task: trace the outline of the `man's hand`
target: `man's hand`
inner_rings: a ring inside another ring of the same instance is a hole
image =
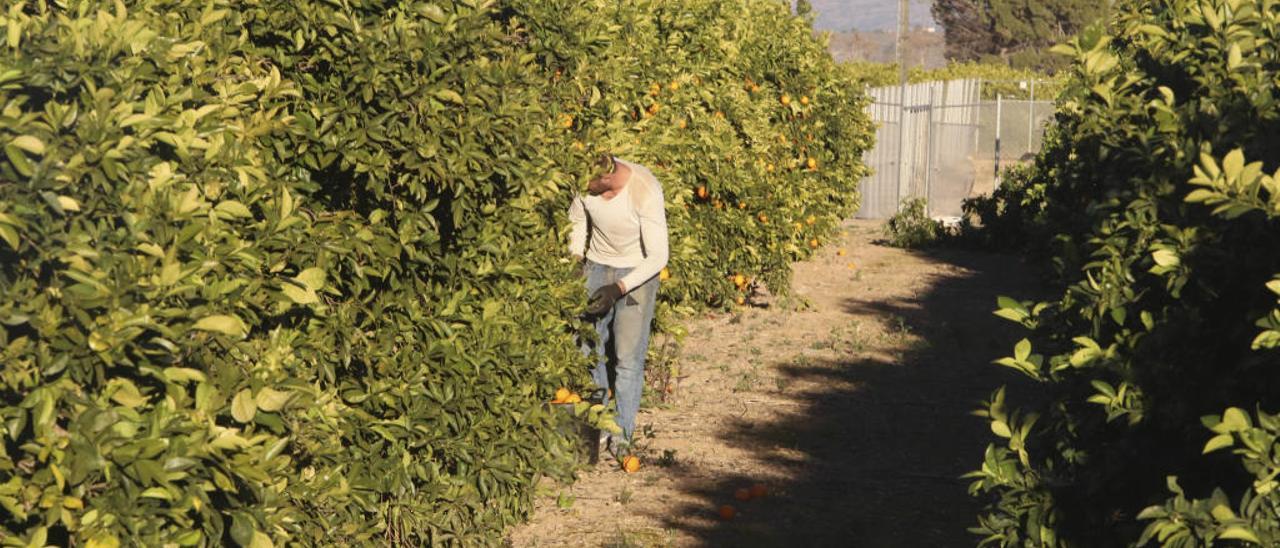
[[[617,283],[603,286],[595,291],[591,296],[588,302],[586,313],[591,316],[600,316],[604,314],[613,307],[616,302],[622,295],[622,288]]]

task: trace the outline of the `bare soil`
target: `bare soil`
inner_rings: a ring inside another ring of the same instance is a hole
[[[666,402],[643,409],[638,421],[644,468],[628,475],[610,461],[583,470],[572,486],[544,482],[531,522],[512,529],[507,542],[514,546],[973,546],[979,538],[968,532],[980,509],[961,476],[979,466],[985,446],[994,439],[984,421],[970,414],[1000,385],[1020,382],[1015,372],[990,364],[1023,336],[1018,327],[991,316],[998,294],[1027,299],[1037,295],[1037,276],[1015,257],[963,250],[909,251],[878,245],[882,227],[877,222],[848,221],[843,239],[810,261],[797,264],[791,296],[692,321],[679,356],[681,380]],[[734,500],[734,490],[758,483],[768,486],[768,496],[746,502]],[[716,515],[722,504],[735,505],[738,516],[726,522]]]

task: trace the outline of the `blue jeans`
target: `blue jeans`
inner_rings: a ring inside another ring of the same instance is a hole
[[[617,400],[618,422],[628,442],[632,439],[644,384],[644,367],[659,284],[658,276],[654,276],[619,299],[611,309],[594,322],[598,340],[595,346],[585,343],[581,346],[584,356],[596,351],[598,360],[591,373],[597,388],[606,390],[604,404],[608,405],[609,371],[610,357],[614,358],[614,394]],[[616,268],[587,261],[585,268],[587,296],[600,287],[616,283],[630,272],[631,268]]]

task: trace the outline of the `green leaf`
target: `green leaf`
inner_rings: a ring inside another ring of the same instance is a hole
[[[229,315],[213,315],[202,318],[194,324],[193,328],[199,330],[218,332],[229,336],[238,337],[242,337],[246,335],[248,330],[242,320],[235,316]]]
[[[435,97],[443,101],[454,103],[459,105],[464,103],[463,97],[455,91],[447,89],[443,89],[435,92]]]
[[[182,383],[195,381],[196,382],[206,382],[207,379],[204,373],[196,369],[179,367],[171,367],[164,369],[163,374],[166,379],[172,382]]]
[[[257,408],[253,395],[249,389],[243,389],[236,394],[233,398],[231,409],[232,417],[237,421],[243,423],[248,423],[256,416]]]
[[[1234,442],[1233,436],[1229,434],[1219,434],[1210,439],[1203,448],[1202,454],[1206,454],[1223,448],[1232,446]]]
[[[1218,535],[1217,539],[1238,540],[1252,542],[1256,544],[1263,544],[1254,533],[1248,529],[1244,527],[1236,525],[1227,527],[1223,532]]]
[[[19,237],[17,232],[12,226],[5,224],[0,224],[0,238],[3,238],[13,250],[17,250],[19,246]]]
[[[257,408],[267,412],[274,412],[280,410],[288,402],[292,395],[290,392],[278,391],[268,387],[263,387],[258,393],[255,399]]]
[[[249,544],[249,548],[274,548],[272,540],[264,533],[260,531],[254,531],[252,537],[251,543]]]
[[[1152,255],[1156,264],[1162,267],[1175,267],[1180,264],[1180,259],[1175,251],[1168,249],[1157,249]]]
[[[282,283],[281,290],[289,299],[298,304],[304,305],[316,303],[320,300],[314,290],[297,286],[291,283]]]
[[[1022,362],[1027,360],[1030,356],[1032,348],[1031,342],[1028,339],[1024,338],[1015,345],[1014,356],[1015,360]]]
[[[235,200],[228,200],[219,203],[214,209],[215,214],[220,218],[224,219],[247,218],[252,218],[252,213],[247,206],[240,202]]]
[[[15,147],[34,154],[41,155],[45,154],[45,146],[43,142],[34,136],[27,135],[23,135],[12,139],[11,144]]]
[[[118,378],[110,380],[108,386],[114,385],[118,388],[112,393],[110,400],[129,408],[135,408],[147,403],[147,399],[143,396],[138,388],[131,380],[124,378]]]
[[[317,291],[323,289],[326,281],[326,273],[322,268],[312,267],[306,269],[299,273],[296,279],[312,290]]]
[[[996,435],[1002,438],[1011,438],[1012,433],[1006,422],[996,420],[990,423],[991,431]]]
[[[1240,408],[1233,407],[1227,409],[1224,413],[1222,423],[1228,432],[1237,432],[1247,429],[1251,423],[1246,413]]]

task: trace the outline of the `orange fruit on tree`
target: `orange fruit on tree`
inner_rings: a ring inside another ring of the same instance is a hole
[[[741,287],[745,286],[747,281],[745,276],[741,274],[737,274],[733,277],[733,281],[737,287]]]
[[[673,80],[668,86],[668,88],[672,91],[676,91],[679,89],[680,85],[678,81]]]
[[[708,197],[708,192],[705,186],[699,186],[696,190],[696,194],[699,199],[704,199]]]
[[[568,114],[564,114],[561,118],[561,126],[566,129],[572,128],[574,121],[574,117]]]
[[[654,103],[649,106],[647,110],[649,114],[655,114],[659,111],[660,107],[659,103]]]
[[[678,123],[678,128],[683,129],[687,128],[687,122],[685,119],[681,119]]]
[[[719,507],[718,514],[721,519],[726,521],[731,520],[735,517],[737,512],[736,508],[731,505],[726,504]]]
[[[772,173],[775,169],[775,165],[771,163],[768,163],[766,167],[766,172]]]
[[[718,118],[724,118],[725,114],[721,111],[717,110],[716,112],[715,110],[714,116]]]
[[[640,469],[640,459],[634,455],[628,455],[622,459],[622,469],[628,473],[634,473]]]
[[[720,200],[715,200],[713,203],[714,207],[719,210],[723,208],[723,204]]]
[[[783,94],[780,99],[782,105],[786,106],[790,104],[791,103],[791,99],[789,95],[787,94]]]
[[[801,96],[800,101],[801,105],[808,105],[809,103],[809,98],[806,96]]]
[[[740,501],[747,501],[751,499],[751,494],[750,489],[746,488],[738,488],[734,493],[734,498]]]
[[[766,214],[762,213],[758,216],[760,222],[763,224],[767,224],[768,222],[768,218]]]
[[[819,245],[819,240],[815,238],[811,239],[809,243],[810,247],[816,249]]]
[[[739,202],[738,205],[739,209],[744,209],[746,208],[746,204],[743,202]]]
[[[571,391],[565,387],[561,387],[556,390],[554,396],[553,403],[559,403],[563,402],[571,395]]]
[[[753,484],[750,489],[750,496],[753,498],[761,498],[767,495],[768,491],[766,486],[762,484]]]
[[[741,306],[746,304],[746,298],[742,296],[738,296],[735,301],[737,305]]]
[[[668,268],[664,267],[659,274],[659,280],[664,281],[670,279],[670,273]]]
[[[563,403],[572,404],[580,403],[582,400],[580,396],[576,393],[572,393],[563,400]]]
[[[816,222],[816,217],[812,215],[811,215],[807,217],[806,222],[809,225],[814,225]]]
[[[813,170],[817,168],[817,162],[815,158],[811,157],[810,156],[807,160],[807,167],[812,170]]]
[[[845,249],[842,248],[837,251],[837,255],[842,257],[846,255],[847,253]]]

